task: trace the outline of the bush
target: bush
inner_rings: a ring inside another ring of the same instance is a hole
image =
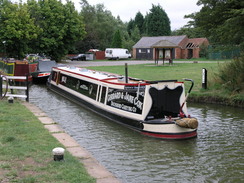
[[[244,54],[241,54],[241,56],[235,59],[230,62],[225,63],[220,65],[218,73],[217,73],[215,78],[215,82],[220,84],[226,89],[231,92],[235,92],[239,93],[243,91],[244,91]]]

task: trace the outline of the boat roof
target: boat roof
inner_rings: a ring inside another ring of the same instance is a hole
[[[136,84],[137,85],[139,83],[143,85],[154,84],[160,82],[177,82],[177,80],[170,80],[152,81],[142,80],[140,79],[128,77],[128,83],[126,83],[126,79],[125,76],[111,73],[100,71],[91,70],[86,68],[82,68],[73,66],[61,66],[53,68],[61,71],[65,71],[69,73],[76,74],[79,76],[81,76],[89,78],[103,82],[118,84],[127,85],[132,85]]]
[[[98,71],[92,70],[85,68],[76,67],[72,66],[59,66],[61,67],[56,67],[57,69],[80,75],[86,76],[92,78],[99,80],[109,79],[112,78],[121,76],[122,75],[118,75],[105,72]]]

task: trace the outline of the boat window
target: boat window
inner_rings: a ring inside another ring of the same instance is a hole
[[[63,82],[59,83],[69,88],[78,92],[95,100],[96,98],[98,86],[99,85],[95,84],[82,80],[68,76],[62,74],[61,77],[62,78],[61,81]]]
[[[100,102],[103,103],[105,102],[106,91],[106,87],[103,86],[101,92],[102,92],[101,97],[101,98]]]
[[[57,76],[57,72],[53,71],[52,72],[52,80],[55,81],[56,81]]]
[[[97,91],[98,87],[99,86],[95,84],[91,84],[90,82],[89,87],[89,91],[87,96],[88,96],[93,99],[96,100]]]

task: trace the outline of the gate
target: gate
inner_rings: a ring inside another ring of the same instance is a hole
[[[29,87],[28,76],[10,76],[0,75],[0,99],[4,99],[2,98],[6,97],[23,98],[27,100],[25,101],[29,101]],[[14,90],[25,90],[25,94],[14,94]],[[18,86],[17,87],[16,82],[18,82],[20,81],[25,85],[23,86]]]

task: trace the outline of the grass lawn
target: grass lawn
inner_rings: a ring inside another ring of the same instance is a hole
[[[88,175],[84,167],[79,161],[67,152],[65,152],[65,161],[57,162],[53,160],[52,149],[56,147],[62,147],[62,145],[53,137],[50,134],[43,126],[33,114],[16,100],[13,104],[9,104],[6,100],[0,100],[0,182],[19,182],[23,183],[46,182],[64,183],[67,182],[78,182],[93,183],[97,181]]]
[[[172,65],[172,66],[167,64],[163,65],[155,66],[154,64],[136,65],[130,65],[128,61],[128,75],[131,77],[140,78],[138,79],[155,80],[169,80],[176,79],[183,82],[183,78],[193,79],[195,82],[195,86],[193,90],[197,91],[201,89],[202,77],[202,68],[206,68],[208,71],[208,78],[212,77],[213,73],[217,71],[218,63],[193,63],[189,64],[183,63],[177,63]],[[125,71],[124,66],[101,66],[97,67],[88,67],[95,70],[105,71],[119,74],[124,75]],[[186,81],[186,85],[188,85],[187,83]],[[190,87],[190,82],[189,85]]]
[[[209,103],[215,102],[223,104],[235,106],[239,106],[244,107],[244,94],[243,92],[235,94],[229,92],[225,90],[219,85],[215,83],[213,79],[215,74],[218,72],[219,65],[226,63],[223,61],[219,62],[211,63],[174,63],[172,66],[167,64],[163,65],[155,66],[154,64],[134,65],[130,65],[128,61],[128,76],[136,78],[150,80],[169,80],[176,79],[179,81],[183,81],[183,78],[193,79],[195,84],[191,94],[189,98],[190,100],[194,99],[196,101],[201,102],[211,102]],[[124,66],[98,66],[96,67],[88,67],[91,69],[109,72],[124,75],[125,71]],[[208,84],[208,89],[202,89],[202,70],[203,68],[207,69],[208,81],[207,86]],[[186,92],[187,92],[191,84],[190,82],[185,82]]]

